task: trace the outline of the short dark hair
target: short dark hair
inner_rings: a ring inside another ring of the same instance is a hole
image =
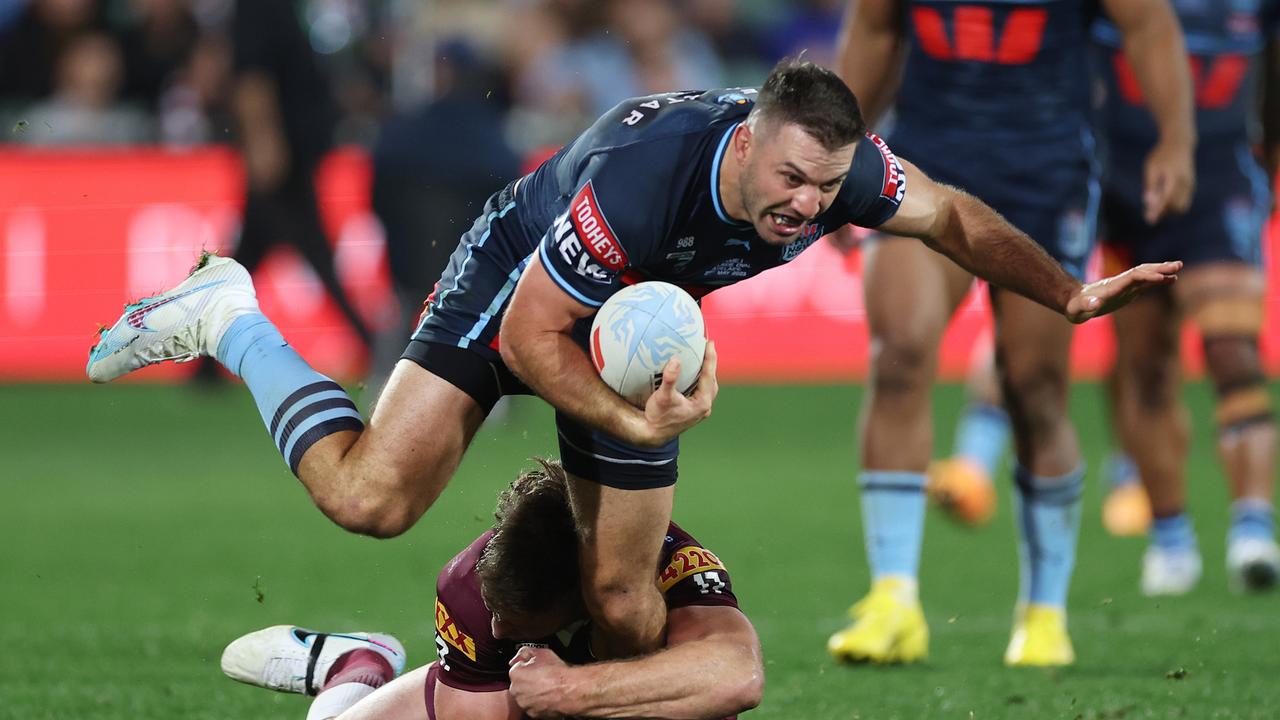
[[[771,122],[793,123],[799,126],[828,150],[844,147],[860,139],[867,130],[856,98],[848,87],[835,73],[812,62],[793,58],[785,58],[777,63],[759,90],[752,114]]]
[[[524,470],[499,496],[492,535],[476,566],[483,597],[490,610],[500,615],[522,615],[550,610],[569,597],[578,597],[580,583],[576,526],[569,503],[565,472],[559,462],[535,457],[540,468]]]

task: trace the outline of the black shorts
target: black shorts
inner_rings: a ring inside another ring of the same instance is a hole
[[[561,460],[566,471],[581,478],[607,486],[623,489],[649,489],[672,486],[677,480],[678,438],[657,449],[640,448],[593,429],[558,411],[555,416]],[[458,388],[473,398],[487,415],[503,395],[530,395],[535,394],[499,359],[489,359],[472,349],[436,342],[412,339],[402,356]]]

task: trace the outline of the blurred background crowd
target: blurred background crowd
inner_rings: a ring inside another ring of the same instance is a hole
[[[571,139],[606,109],[628,97],[664,91],[759,84],[777,58],[797,54],[829,66],[845,3],[838,0],[0,0],[0,139],[10,147],[73,148],[156,147],[176,152],[224,144],[240,153],[245,179],[242,220],[231,246],[237,259],[253,272],[276,244],[292,245],[307,262],[371,357],[375,378],[394,363],[425,296],[443,269],[460,233],[470,225],[485,197]],[[362,147],[371,161],[370,205],[382,228],[392,289],[401,314],[380,338],[345,291],[317,201],[315,177],[320,161],[336,146]],[[210,381],[218,375],[210,362],[198,376]]]
[[[835,0],[257,0],[0,0],[0,113],[5,122],[7,142],[42,145],[159,144],[176,148],[233,141],[238,132],[233,103],[237,73],[245,67],[244,47],[265,42],[276,57],[280,83],[297,82],[312,64],[324,80],[316,95],[292,94],[316,124],[324,103],[332,101],[331,140],[374,147],[386,124],[440,100],[473,101],[455,120],[465,124],[475,112],[484,124],[496,112],[504,141],[520,154],[565,141],[601,112],[625,97],[672,89],[757,84],[776,59],[804,48],[819,63],[830,57],[843,3]],[[254,22],[237,22],[237,14],[252,14]]]

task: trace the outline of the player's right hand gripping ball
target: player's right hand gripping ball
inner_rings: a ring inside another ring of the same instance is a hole
[[[590,339],[590,357],[605,383],[633,404],[641,407],[661,383],[663,369],[671,358],[678,357],[681,363],[677,389],[684,394],[691,390],[701,369],[706,343],[703,317],[697,304],[687,292],[669,283],[652,281],[629,286],[610,297],[599,310],[592,324]]]

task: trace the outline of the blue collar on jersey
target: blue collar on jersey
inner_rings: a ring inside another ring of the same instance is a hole
[[[737,227],[743,227],[751,225],[751,223],[737,221],[729,217],[725,212],[720,199],[718,183],[721,164],[728,143],[735,130],[743,123],[740,121],[732,126],[725,132],[717,148],[712,164],[710,182],[710,193],[715,211],[720,220],[727,224]]]

